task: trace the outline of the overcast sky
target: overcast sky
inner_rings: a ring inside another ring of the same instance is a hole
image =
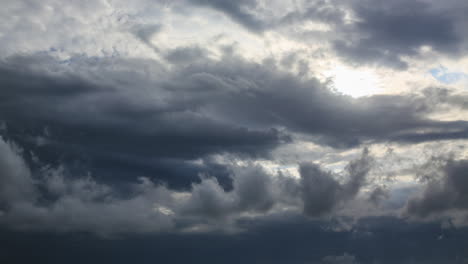
[[[0,17],[0,261],[6,263],[272,263],[285,264],[468,263],[468,2],[464,0],[165,0],[41,0],[1,0]]]

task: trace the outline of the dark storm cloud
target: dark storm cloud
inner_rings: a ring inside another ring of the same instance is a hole
[[[221,63],[213,63],[193,64],[176,73],[174,78],[178,82],[170,83],[170,87],[179,88],[183,93],[192,94],[188,87],[197,92],[195,98],[210,94],[203,99],[210,101],[205,107],[221,118],[228,119],[247,126],[264,127],[284,127],[288,130],[317,136],[320,143],[340,147],[355,146],[366,140],[384,141],[389,139],[404,142],[411,142],[414,135],[414,142],[445,139],[463,138],[468,125],[465,121],[453,122],[443,122],[426,119],[424,115],[434,110],[436,105],[423,95],[377,96],[355,99],[333,93],[321,83],[313,79],[303,81],[291,75],[283,73],[270,65],[250,63],[234,58],[227,58]],[[427,131],[421,134],[422,130]]]
[[[130,194],[124,195],[109,185],[97,183],[94,178],[78,175],[68,176],[62,167],[52,168],[45,165],[40,171],[32,172],[23,159],[21,149],[17,149],[14,144],[0,139],[0,226],[20,230],[45,230],[57,232],[89,232],[100,235],[111,235],[117,233],[131,233],[154,232],[172,229],[172,218],[158,209],[158,205],[167,205],[171,203],[172,199],[169,191],[164,186],[156,186],[146,178],[141,178],[138,183],[129,186]]]
[[[462,31],[464,15],[468,7],[463,3],[448,3],[447,7],[435,7],[434,3],[413,0],[409,1],[357,1],[352,3],[350,8],[355,14],[358,20],[355,24],[341,26],[341,30],[347,39],[335,41],[334,47],[337,52],[347,58],[350,63],[356,63],[384,65],[402,69],[406,68],[407,64],[402,60],[401,56],[418,56],[421,46],[430,46],[433,50],[452,55],[460,54],[466,36]]]
[[[352,162],[346,167],[348,175],[347,182],[340,184],[330,172],[324,171],[318,166],[314,164],[304,164],[300,166],[302,197],[304,204],[304,213],[310,216],[321,216],[330,213],[334,208],[347,201],[351,200],[357,195],[359,191],[365,184],[366,178],[372,166],[372,159],[370,156],[366,148],[359,159]]]
[[[424,95],[374,96],[356,99],[331,92],[325,85],[315,80],[301,80],[292,75],[277,70],[274,66],[247,62],[239,58],[231,57],[219,62],[204,58],[197,58],[200,62],[183,65],[175,64],[174,70],[153,70],[151,78],[147,74],[148,68],[160,69],[156,62],[144,61],[137,62],[108,59],[77,58],[61,63],[74,70],[74,74],[59,72],[61,64],[47,57],[43,62],[35,62],[34,58],[19,58],[6,60],[2,64],[1,77],[5,86],[0,103],[1,117],[16,135],[15,141],[20,142],[30,138],[24,136],[38,137],[46,126],[52,136],[44,148],[54,147],[99,158],[114,157],[123,161],[161,159],[195,159],[212,154],[232,153],[252,157],[265,156],[277,146],[290,140],[288,134],[299,133],[312,136],[317,143],[339,147],[351,147],[367,141],[394,141],[407,143],[449,139],[467,138],[468,123],[464,121],[445,122],[427,119],[425,115],[435,110],[437,104],[443,102]],[[117,62],[122,69],[111,68]],[[52,75],[46,71],[56,71]]]
[[[422,175],[430,179],[423,193],[419,196],[409,200],[406,209],[407,214],[419,217],[427,217],[432,216],[453,210],[458,210],[464,212],[468,212],[468,160],[456,160],[448,159],[438,168],[428,172],[422,172],[425,174],[429,173],[429,175]]]
[[[437,117],[468,109],[468,97],[448,89],[432,88],[417,92],[354,98],[337,93],[325,83],[311,77],[314,70],[300,52],[288,52],[302,46],[308,51],[319,45],[324,64],[330,47],[353,64],[379,64],[404,69],[406,57],[418,57],[421,46],[431,46],[435,51],[453,56],[462,54],[466,40],[463,25],[467,9],[454,0],[443,6],[432,0],[360,1],[323,0],[289,1],[226,0],[140,1],[45,1],[32,5],[30,0],[6,1],[0,11],[0,44],[0,263],[286,263],[290,264],[359,263],[370,264],[420,263],[433,264],[467,262],[468,161],[451,158],[435,159],[416,176],[427,184],[422,190],[414,187],[386,189],[387,175],[415,171],[399,167],[404,161],[385,167],[373,159],[382,157],[380,146],[386,144],[416,153],[425,146],[410,146],[415,143],[468,138],[468,120],[440,121]],[[275,54],[259,63],[262,56],[242,57],[243,48],[264,48],[264,54],[278,50],[268,44],[276,40],[289,55],[276,65]],[[362,145],[379,148],[375,158],[366,148],[355,160],[356,148]],[[320,41],[308,44],[309,36],[324,36]],[[224,23],[223,15],[238,24]],[[298,74],[291,74],[281,69],[297,70]],[[348,20],[350,11],[358,20]],[[388,215],[384,217],[366,217],[370,215]]]
[[[26,183],[42,175],[41,168],[72,167],[74,161],[82,162],[84,169],[70,172],[71,177],[55,172],[61,176],[47,177],[42,187],[36,187],[25,203],[14,203],[4,221],[27,229],[35,225],[49,230],[62,221],[62,231],[79,230],[102,233],[153,232],[173,228],[178,220],[187,229],[203,224],[231,223],[241,214],[266,214],[285,206],[314,217],[332,214],[349,200],[353,200],[365,184],[370,162],[365,151],[361,159],[347,165],[345,182],[339,182],[336,175],[310,165],[301,167],[301,181],[280,177],[274,180],[260,169],[235,171],[230,161],[218,163],[211,156],[219,154],[236,159],[269,158],[274,149],[299,135],[308,137],[318,143],[338,147],[356,146],[363,142],[419,142],[423,140],[436,140],[467,137],[465,121],[445,122],[427,119],[425,115],[435,111],[434,99],[425,95],[375,96],[357,99],[334,93],[316,79],[305,80],[279,70],[275,66],[248,62],[235,56],[225,57],[222,62],[200,57],[198,62],[185,64],[175,63],[168,68],[154,61],[75,57],[65,61],[56,61],[48,56],[5,58],[0,67],[5,91],[0,99],[0,117],[5,123],[2,135],[26,150],[22,158],[29,167],[24,182],[11,182],[11,176],[1,179],[19,193],[32,189]],[[37,194],[42,188],[54,198],[57,181],[64,188],[50,205],[42,206]],[[121,190],[115,186],[125,182],[137,185],[136,190]],[[191,197],[174,202],[172,189],[185,190],[181,197]],[[89,179],[74,176],[89,170],[94,177]],[[78,213],[83,220],[75,222],[69,217]],[[106,212],[104,216],[94,222],[99,212]],[[143,182],[137,182],[138,176],[147,176]],[[128,209],[135,217],[127,219]],[[17,200],[9,194],[5,199]],[[183,218],[175,220],[172,213]]]
[[[112,77],[118,84],[94,84],[75,74],[65,73],[44,74],[48,70],[55,71],[55,67],[61,67],[55,60],[51,64],[48,56],[43,61],[33,58],[14,58],[2,64],[0,73],[3,87],[2,95],[0,99],[1,119],[6,122],[8,128],[2,134],[31,149],[46,162],[82,160],[98,170],[113,163],[107,174],[117,178],[119,174],[140,174],[152,176],[170,182],[171,186],[188,186],[197,179],[199,173],[223,175],[214,163],[197,165],[187,161],[218,153],[233,153],[250,156],[265,155],[279,143],[289,139],[273,128],[254,129],[220,120],[215,120],[200,113],[196,113],[197,97],[184,99],[178,97],[178,90],[172,91],[163,83],[150,83],[155,88],[148,88],[140,75],[130,75],[128,80],[118,80],[127,73]],[[134,84],[134,89],[118,88],[123,83],[126,88]],[[93,67],[88,63],[96,63],[89,59],[84,67]],[[221,176],[220,181],[226,183],[226,177]],[[42,69],[37,72],[30,67]],[[42,134],[46,128],[49,135]],[[130,100],[124,100],[127,95]]]
[[[199,182],[193,183],[190,190],[180,191],[171,190],[164,184],[158,184],[145,177],[140,177],[126,184],[126,189],[116,187],[114,183],[103,183],[99,181],[100,177],[89,173],[81,174],[68,170],[64,165],[54,166],[47,164],[34,171],[24,160],[25,153],[16,147],[14,143],[0,140],[0,184],[0,226],[18,230],[50,231],[59,232],[85,232],[103,236],[123,235],[127,234],[168,231],[175,232],[194,229],[202,227],[208,230],[220,226],[221,230],[237,229],[235,222],[241,216],[247,214],[265,214],[272,213],[287,206],[294,212],[301,212],[304,203],[304,213],[310,216],[321,216],[310,210],[312,205],[322,208],[323,198],[315,187],[311,189],[310,183],[278,175],[271,175],[260,167],[252,165],[242,167],[231,165],[232,175],[232,187],[227,190],[214,178],[206,176]],[[336,207],[354,199],[364,184],[371,164],[366,150],[362,157],[349,163],[346,169],[346,183],[340,184],[336,182],[337,175],[326,172],[319,168],[312,172],[308,171],[306,176],[301,170],[303,177],[323,179],[325,174],[329,181],[336,183],[336,188],[331,191],[336,199],[325,204],[327,213],[331,213]]]

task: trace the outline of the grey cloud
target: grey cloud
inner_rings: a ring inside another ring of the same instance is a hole
[[[145,44],[153,49],[157,52],[159,52],[159,48],[155,45],[152,43],[151,39],[158,33],[162,30],[162,25],[158,24],[152,24],[150,25],[140,25],[133,27],[131,32],[140,40]]]
[[[390,194],[389,194],[388,190],[385,189],[381,187],[376,187],[370,194],[368,198],[369,201],[375,205],[378,205],[381,201],[386,199],[389,198]]]
[[[365,184],[366,178],[372,166],[372,158],[370,157],[367,149],[365,149],[360,158],[349,163],[346,168],[348,178],[344,183],[340,183],[331,172],[324,171],[318,166],[314,164],[302,164],[300,169],[302,193],[302,197],[304,204],[304,214],[311,216],[322,216],[331,213],[337,207],[348,201],[352,200],[358,193]]]
[[[323,0],[299,2],[295,1],[284,1],[285,6],[295,6],[293,11],[287,11],[274,16],[268,6],[268,2],[263,3],[264,7],[258,7],[263,4],[256,0],[229,1],[225,0],[189,0],[189,2],[196,5],[209,7],[215,10],[221,11],[234,21],[243,26],[248,30],[255,33],[262,33],[269,30],[274,30],[311,21],[323,23],[333,26],[337,26],[343,24],[343,19],[345,15],[343,7],[332,1]],[[289,8],[284,9],[289,10]]]
[[[311,164],[306,165],[302,165],[300,169],[302,190],[304,203],[304,213],[313,216],[320,216],[331,212],[334,208],[341,200],[340,196],[341,190],[341,186],[332,176],[329,172],[323,172],[318,166]]]
[[[408,201],[406,208],[406,213],[413,216],[420,217],[428,217],[433,216],[454,210],[458,210],[464,212],[468,211],[468,197],[467,193],[468,189],[468,160],[459,160],[447,159],[435,170],[426,171],[432,174],[430,175],[425,175],[429,180],[422,194]]]
[[[295,77],[281,72],[272,67],[247,63],[241,60],[225,60],[223,64],[203,64],[203,71],[196,64],[186,68],[176,75],[178,80],[183,80],[184,76],[196,76],[196,81],[189,84],[182,84],[198,91],[204,91],[213,99],[204,109],[216,110],[212,113],[222,119],[228,116],[232,121],[249,126],[264,126],[285,127],[292,131],[316,135],[322,144],[327,144],[337,147],[347,147],[359,144],[367,140],[384,141],[389,139],[404,142],[411,142],[413,135],[416,142],[431,140],[450,139],[457,137],[462,137],[467,128],[466,121],[452,122],[441,122],[424,118],[425,114],[431,112],[433,108],[424,96],[412,95],[390,96],[377,96],[355,99],[335,94],[324,85],[313,79],[302,81]],[[421,134],[417,132],[422,130],[427,131]],[[195,96],[204,95],[199,92]]]
[[[29,170],[23,159],[21,157],[19,153],[19,149],[15,148],[14,145],[7,143],[0,136],[0,211],[9,207],[12,206],[11,202],[27,202],[35,198],[36,194],[33,181]]]
[[[374,169],[374,161],[367,149],[340,172],[334,172],[355,155],[355,148],[365,145],[380,148],[388,143],[399,153],[431,150],[419,142],[447,141],[447,148],[462,148],[468,136],[468,120],[458,112],[460,120],[444,119],[454,111],[468,110],[466,94],[439,87],[394,95],[379,95],[354,98],[334,92],[328,85],[314,78],[312,57],[324,65],[331,49],[352,64],[370,64],[405,69],[407,58],[422,59],[421,46],[430,46],[434,51],[426,54],[444,54],[443,60],[466,53],[467,4],[462,0],[374,0],[352,1],[330,0],[264,1],[260,0],[106,1],[55,1],[5,0],[0,11],[0,231],[0,263],[40,262],[85,263],[187,263],[195,261],[210,263],[453,263],[466,260],[467,229],[457,225],[468,218],[467,176],[468,162],[450,157],[431,160],[429,166],[418,170],[423,188],[394,186],[387,190],[380,181],[392,180],[377,173],[408,174],[410,161]],[[223,15],[239,25],[217,23]],[[402,210],[406,214],[389,217],[366,217],[370,215],[395,215]],[[297,163],[304,160],[317,163],[299,163],[299,178],[295,177]],[[291,55],[275,63],[283,51]],[[257,64],[267,52],[276,53]],[[145,57],[148,50],[157,60]],[[441,217],[451,228],[439,224]],[[175,36],[187,33],[194,37]]]
[[[468,8],[463,4],[456,4],[449,9],[435,8],[430,2],[414,1],[402,1],[357,1],[352,3],[350,8],[355,14],[359,21],[351,25],[341,25],[345,40],[338,40],[334,43],[334,47],[337,52],[347,58],[352,63],[358,63],[383,65],[403,69],[408,65],[402,60],[402,56],[419,56],[419,49],[423,46],[429,46],[434,50],[451,55],[459,54],[461,52],[465,37],[458,28],[462,25],[463,16],[460,11]]]
[[[242,210],[253,210],[261,212],[270,210],[278,198],[274,185],[277,184],[270,176],[260,168],[252,167],[248,169],[240,171],[236,176],[234,183],[234,190],[236,190],[238,198],[238,207]]]
[[[1,189],[0,203],[1,209],[0,224],[13,229],[28,230],[42,230],[91,232],[104,236],[121,233],[129,233],[152,232],[163,230],[169,230],[173,224],[170,216],[159,205],[164,206],[170,204],[172,199],[168,190],[163,187],[157,187],[146,179],[141,179],[140,183],[135,184],[130,198],[124,199],[109,186],[98,183],[91,177],[66,177],[61,168],[54,169],[45,167],[39,177],[33,177],[28,166],[24,162],[23,157],[12,149],[10,144],[0,139],[0,160],[2,171],[0,175]]]
[[[215,178],[204,177],[200,183],[194,183],[191,190],[185,191],[170,190],[164,185],[157,185],[147,178],[141,178],[127,185],[127,191],[123,192],[113,185],[98,182],[93,175],[75,175],[68,173],[65,167],[61,166],[56,167],[45,165],[33,175],[24,158],[24,154],[16,151],[12,145],[0,139],[1,190],[0,203],[0,224],[13,229],[26,230],[51,230],[59,232],[89,232],[104,236],[111,236],[117,234],[177,231],[176,222],[184,221],[186,216],[203,216],[190,224],[195,226],[209,219],[213,220],[236,217],[245,212],[268,212],[278,200],[278,187],[269,174],[257,167],[237,168],[233,180],[233,188],[229,191],[224,190]]]
[[[119,184],[134,182],[137,176],[147,176],[154,182],[167,184],[168,188],[188,191],[191,187],[196,197],[184,212],[204,217],[224,219],[246,212],[262,213],[269,212],[279,204],[296,208],[303,202],[305,212],[312,216],[326,215],[357,194],[365,182],[366,174],[365,163],[349,164],[347,173],[351,177],[343,185],[319,168],[303,166],[302,185],[292,180],[271,183],[259,172],[247,178],[233,176],[228,164],[220,164],[210,161],[210,155],[227,154],[243,159],[270,158],[273,150],[299,136],[317,143],[334,147],[354,147],[364,143],[393,141],[402,143],[467,138],[467,121],[446,122],[427,119],[424,115],[435,112],[437,104],[445,104],[447,97],[430,95],[434,93],[391,96],[374,96],[356,99],[334,93],[317,80],[300,78],[280,71],[272,65],[252,63],[236,57],[226,58],[222,63],[203,57],[197,63],[177,64],[170,70],[153,61],[106,59],[78,57],[62,62],[49,58],[29,56],[3,59],[0,73],[5,85],[0,102],[0,119],[5,121],[7,128],[0,133],[35,154],[40,163],[55,166],[64,164],[69,167],[78,162],[75,174],[88,170],[106,183]],[[255,192],[248,186],[264,181]],[[201,179],[200,175],[211,177],[213,182]],[[43,138],[43,144],[37,144],[37,137]],[[329,191],[319,195],[326,187]],[[42,166],[35,166],[34,172]]]
[[[427,99],[428,104],[430,104],[434,107],[438,106],[453,107],[457,107],[460,109],[468,109],[468,94],[461,92],[456,93],[448,88],[434,87],[430,87],[423,90],[423,94]]]
[[[22,230],[41,230],[63,232],[87,232],[103,236],[110,236],[124,234],[170,231],[176,232],[204,226],[209,229],[221,225],[222,229],[236,228],[236,221],[245,214],[265,216],[286,208],[293,213],[299,213],[304,203],[304,213],[310,216],[318,216],[324,213],[331,213],[334,208],[354,198],[364,184],[371,160],[366,150],[362,157],[349,163],[346,170],[347,181],[340,185],[330,174],[317,167],[312,171],[303,166],[301,170],[302,181],[278,175],[271,175],[259,167],[252,165],[242,167],[231,165],[233,172],[231,189],[225,190],[214,177],[205,177],[198,183],[193,183],[190,190],[179,191],[169,189],[163,184],[156,184],[147,178],[141,178],[128,184],[125,192],[111,184],[99,182],[99,175],[85,174],[77,175],[67,171],[64,166],[44,165],[33,175],[22,154],[14,151],[3,139],[1,143],[3,171],[1,177],[2,187],[0,224],[5,227]],[[327,197],[331,193],[334,197]]]
[[[323,23],[332,28],[331,34],[321,33],[321,39],[327,39],[331,44],[334,50],[351,64],[369,64],[404,69],[408,66],[403,57],[407,56],[414,57],[420,56],[420,47],[429,46],[434,50],[454,57],[464,50],[463,46],[467,39],[463,29],[467,23],[464,17],[467,7],[465,3],[457,1],[452,1],[443,7],[434,2],[413,0],[409,1],[378,1],[352,1],[348,2],[336,1],[319,1],[295,2],[290,4],[296,6],[295,10],[286,12],[278,17],[272,17],[270,13],[264,10],[256,10],[256,14],[247,12],[247,7],[254,10],[257,5],[256,1],[238,1],[234,3],[227,1],[192,1],[192,3],[213,8],[223,12],[237,22],[253,32],[262,32],[266,30],[277,30],[283,27],[293,27],[296,35],[307,42],[307,36],[313,33],[313,29],[296,29],[294,25],[301,25],[309,21]],[[347,13],[351,13],[356,19],[350,22],[345,19]]]
[[[233,177],[233,189],[227,192],[221,188],[215,179],[205,179],[199,184],[194,184],[192,190],[190,200],[181,209],[183,214],[200,216],[204,219],[211,218],[216,220],[225,219],[231,216],[246,212],[266,212],[273,208],[276,203],[280,202],[279,195],[282,190],[279,182],[273,180],[271,175],[269,175],[260,168],[255,166],[235,170]]]
[[[102,74],[109,76],[110,83],[100,84],[91,82],[79,74],[86,75],[91,61],[82,66],[80,58],[66,62],[77,67],[75,73],[44,73],[59,65],[48,60],[39,61],[18,58],[9,60],[3,64],[1,78],[5,88],[0,99],[1,117],[10,128],[2,134],[11,137],[20,144],[36,148],[39,158],[46,158],[40,153],[47,153],[61,159],[66,155],[73,159],[86,159],[94,163],[117,163],[119,168],[142,168],[145,174],[174,174],[175,169],[181,171],[183,167],[192,170],[188,186],[203,168],[190,165],[188,161],[217,153],[233,153],[250,156],[265,156],[277,145],[290,139],[275,128],[250,128],[225,120],[216,120],[198,111],[199,106],[207,103],[210,98],[193,96],[192,98],[179,89],[171,90],[171,86],[178,81],[150,82],[137,72],[106,72],[106,62],[102,60]],[[45,145],[33,146],[31,139],[41,135],[46,126],[52,135]],[[166,176],[165,180],[179,180],[176,176],[171,179]],[[94,79],[103,80],[103,75]],[[67,65],[61,69],[67,71]]]
[[[226,1],[193,1],[192,3],[210,7],[224,12],[234,20],[254,32],[262,32],[266,30],[276,30],[282,27],[291,27],[312,21],[326,24],[332,28],[331,34],[321,33],[321,39],[327,39],[331,44],[334,50],[351,64],[369,64],[404,69],[409,67],[402,57],[420,57],[420,47],[429,46],[434,50],[450,56],[457,56],[463,51],[467,38],[463,30],[467,23],[465,15],[467,7],[465,3],[457,1],[452,1],[443,7],[434,2],[413,0],[409,1],[377,1],[352,1],[348,2],[336,1],[309,1],[298,4],[297,2],[291,4],[296,6],[296,10],[287,12],[276,18],[264,10],[257,10],[257,14],[247,12],[245,7],[253,8],[257,6],[256,1],[240,1],[233,3]],[[299,34],[303,41],[307,41],[307,37],[314,30],[302,29],[297,32],[295,27],[294,32]],[[348,13],[352,13],[355,18],[351,23],[344,20]]]
[[[178,48],[171,50],[167,53],[165,57],[169,62],[178,64],[183,63],[191,63],[195,62],[200,59],[203,60],[206,56],[207,51],[201,48],[197,47],[181,47],[183,48]]]
[[[298,24],[310,21],[325,23],[331,26],[335,26],[340,25],[344,23],[345,12],[343,8],[338,4],[332,1],[324,0],[317,1],[312,1],[302,2],[303,6],[296,6],[296,10],[285,14],[286,15],[282,16],[276,24],[279,26],[294,24]],[[297,5],[297,1],[294,3]]]
[[[110,68],[113,59],[94,60],[86,58],[79,58],[68,61],[66,65],[76,72],[72,75],[68,73],[52,75],[30,70],[15,58],[3,62],[2,77],[6,86],[0,106],[2,110],[1,118],[18,131],[41,131],[47,125],[54,135],[51,146],[62,147],[77,153],[86,153],[92,157],[122,157],[194,159],[217,153],[233,153],[252,157],[265,156],[277,146],[290,140],[290,135],[294,133],[309,135],[318,143],[339,147],[352,147],[368,141],[394,141],[406,143],[461,138],[466,138],[468,126],[467,121],[454,121],[446,122],[427,119],[425,115],[434,111],[431,99],[423,95],[377,96],[356,99],[331,92],[325,85],[313,79],[303,80],[282,72],[271,66],[247,62],[238,58],[228,58],[220,63],[203,57],[200,62],[181,65],[169,72],[154,61],[118,61],[120,69]],[[33,61],[27,67],[40,68],[61,68],[49,58],[44,66]],[[107,80],[103,83],[87,81],[97,75],[97,80]],[[145,72],[147,68],[156,69],[150,77]],[[87,72],[89,67],[95,70],[91,73]]]
[[[262,32],[266,26],[263,21],[259,19],[253,14],[249,12],[249,9],[254,9],[257,4],[257,0],[242,0],[238,1],[220,0],[188,0],[188,2],[197,5],[202,6],[206,6],[220,11],[224,13],[238,23],[242,25],[249,30],[256,32]]]

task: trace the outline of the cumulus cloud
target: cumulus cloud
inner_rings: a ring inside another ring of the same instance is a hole
[[[233,186],[228,164],[222,164],[213,160],[212,155],[231,155],[243,159],[272,159],[272,153],[279,147],[302,140],[339,149],[353,148],[365,143],[394,142],[405,144],[467,138],[468,123],[464,120],[442,121],[428,117],[449,106],[464,109],[464,97],[449,90],[431,88],[420,94],[378,95],[361,98],[354,98],[334,93],[326,84],[312,78],[305,79],[282,71],[275,66],[251,62],[239,56],[232,56],[221,61],[208,57],[191,49],[176,49],[171,67],[154,60],[76,57],[66,61],[43,55],[7,57],[0,65],[0,77],[4,86],[0,103],[0,117],[9,128],[0,132],[23,147],[34,152],[39,160],[56,165],[80,163],[105,180],[123,182],[135,180],[135,175],[144,175],[157,182],[163,182],[171,188],[189,189],[193,183],[199,183],[201,174],[213,175],[225,190]],[[182,57],[192,63],[183,63]]]
[[[0,166],[1,170],[0,175],[0,204],[2,209],[8,209],[8,207],[12,206],[11,202],[27,202],[35,198],[36,194],[33,181],[28,168],[24,161],[18,153],[19,150],[13,145],[9,144],[2,140],[0,140]]]
[[[340,183],[333,177],[332,173],[324,171],[318,166],[314,164],[302,164],[300,169],[302,192],[302,196],[304,204],[304,213],[310,216],[321,216],[329,213],[338,206],[353,199],[357,195],[361,188],[365,185],[366,177],[370,170],[372,165],[372,160],[366,148],[359,159],[354,161],[350,162],[346,168],[347,174],[346,182]]]
[[[131,198],[123,199],[110,186],[97,183],[94,179],[89,177],[67,178],[62,168],[55,169],[45,168],[39,178],[34,178],[20,153],[4,140],[0,140],[2,172],[1,177],[2,188],[1,197],[2,214],[0,218],[0,222],[15,229],[30,230],[80,231],[96,233],[102,235],[117,233],[149,232],[170,229],[172,223],[169,215],[158,205],[170,202],[170,193],[163,187],[157,187],[149,181],[144,178],[132,188]]]
[[[2,140],[1,145],[2,182],[1,211],[0,223],[10,228],[24,230],[48,230],[60,232],[89,232],[104,236],[119,234],[194,230],[201,227],[226,229],[236,228],[236,221],[243,216],[253,217],[274,214],[288,208],[289,211],[300,213],[303,204],[303,212],[309,216],[320,216],[326,213],[330,215],[335,208],[353,199],[365,183],[365,179],[370,169],[372,160],[366,149],[360,158],[349,163],[346,170],[344,183],[337,183],[336,176],[326,172],[316,165],[301,165],[301,180],[280,175],[273,175],[256,165],[233,167],[232,186],[231,190],[225,190],[215,178],[206,176],[198,183],[193,183],[191,189],[186,191],[174,190],[143,177],[131,183],[123,190],[115,186],[97,181],[94,175],[76,175],[65,167],[44,166],[32,176],[30,167],[24,159],[23,154],[14,148],[13,145]]]
[[[457,211],[466,213],[468,210],[468,197],[467,195],[468,181],[467,173],[468,169],[468,160],[459,160],[450,159],[442,160],[438,164],[434,164],[433,170],[424,171],[422,176],[428,180],[424,190],[420,195],[415,197],[408,201],[406,208],[406,213],[410,215],[423,218],[428,217],[432,217],[452,212],[455,217],[457,216]]]
[[[0,228],[0,263],[107,263],[149,262],[178,263],[287,263],[458,263],[468,257],[466,250],[468,214],[467,180],[468,96],[460,77],[467,71],[467,3],[463,0],[347,0],[178,0],[139,0],[57,1],[4,0],[0,12]]]

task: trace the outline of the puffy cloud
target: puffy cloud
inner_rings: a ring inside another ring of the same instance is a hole
[[[7,209],[15,203],[20,202],[27,202],[33,199],[35,199],[36,193],[34,186],[34,182],[31,177],[31,172],[20,155],[18,148],[11,144],[9,144],[0,137],[0,210]]]
[[[464,108],[464,97],[446,90],[432,89],[420,94],[394,95],[379,95],[362,98],[353,98],[332,92],[325,84],[313,79],[303,79],[280,70],[273,65],[254,63],[235,56],[219,61],[201,56],[190,64],[175,63],[171,69],[154,60],[137,60],[78,57],[65,61],[58,61],[47,55],[9,57],[1,62],[0,73],[4,89],[0,99],[1,117],[9,127],[1,133],[34,152],[41,161],[54,164],[80,162],[85,163],[92,172],[112,181],[131,180],[137,175],[144,175],[180,189],[187,189],[195,182],[200,182],[199,174],[215,175],[224,188],[229,188],[231,181],[225,165],[210,161],[210,156],[227,154],[246,159],[271,158],[272,151],[299,138],[335,148],[352,148],[364,143],[385,142],[411,143],[466,138],[468,126],[466,120],[452,121],[431,120],[427,117],[449,105]],[[187,57],[182,50],[176,50],[177,56]]]
[[[14,245],[24,237],[54,233],[62,239],[86,232],[107,238],[117,235],[131,241],[138,234],[140,238],[160,241],[151,246],[157,256],[140,261],[187,262],[196,256],[201,262],[290,263],[414,263],[453,263],[465,258],[464,234],[457,225],[467,223],[466,171],[468,167],[464,145],[468,136],[467,94],[447,80],[444,87],[429,87],[435,80],[428,74],[451,80],[465,72],[463,61],[466,50],[466,4],[461,0],[438,1],[426,0],[367,1],[315,0],[311,1],[215,0],[58,1],[44,0],[39,5],[26,0],[13,1],[5,0],[0,11],[0,216],[0,233],[10,234]],[[341,94],[325,78],[334,76],[355,91],[361,89],[361,65],[366,65],[365,78],[376,79],[367,85],[393,86],[383,94],[355,98]],[[428,154],[454,151],[452,156],[430,160],[425,166],[418,167]],[[431,63],[439,60],[453,72],[441,77]],[[391,157],[385,153],[388,145],[398,153]],[[425,73],[431,82],[422,81],[423,76],[409,76]],[[136,261],[116,257],[116,263]],[[450,225],[440,227],[440,218]],[[436,222],[407,221],[423,219]]]
[[[302,196],[304,204],[304,213],[310,216],[320,216],[331,213],[333,209],[342,204],[353,199],[365,184],[366,178],[372,166],[372,159],[365,148],[360,159],[350,162],[346,168],[348,174],[346,182],[340,183],[333,177],[332,173],[324,171],[318,166],[314,164],[302,164],[300,169],[302,192]]]
[[[164,209],[172,199],[169,191],[163,187],[157,187],[148,180],[143,178],[140,183],[134,186],[129,198],[125,199],[110,186],[97,183],[93,178],[87,177],[72,178],[66,177],[63,168],[51,169],[45,168],[39,178],[34,178],[31,174],[22,157],[6,141],[0,140],[2,169],[1,178],[1,198],[2,214],[0,218],[0,224],[16,229],[29,230],[79,231],[88,232],[104,235],[119,233],[151,232],[170,229],[173,224],[170,216]]]
[[[456,213],[452,211],[468,212],[468,198],[467,194],[468,186],[468,160],[457,160],[449,159],[447,160],[441,160],[434,170],[424,171],[422,176],[427,178],[428,182],[420,196],[413,197],[408,203],[406,207],[406,213],[412,216],[421,217],[432,217],[446,213],[453,212],[455,217],[458,218]]]
[[[147,178],[141,178],[136,182],[128,183],[126,188],[122,189],[114,185],[98,182],[96,177],[89,174],[80,176],[62,166],[56,167],[44,166],[33,175],[22,154],[15,151],[9,144],[1,140],[2,152],[2,212],[0,223],[7,227],[23,230],[50,230],[60,232],[89,232],[104,236],[119,234],[193,230],[202,227],[210,229],[221,226],[222,229],[236,228],[236,221],[244,216],[257,217],[272,215],[285,210],[294,214],[300,213],[303,204],[305,214],[318,217],[324,213],[330,214],[336,207],[354,199],[364,184],[371,165],[371,159],[366,149],[359,159],[350,162],[346,168],[346,181],[341,184],[329,173],[314,165],[301,166],[301,180],[280,175],[271,175],[259,166],[253,165],[232,167],[232,188],[226,191],[214,177],[205,177],[198,183],[193,183],[190,190],[182,191],[169,189],[164,185],[156,184]]]

